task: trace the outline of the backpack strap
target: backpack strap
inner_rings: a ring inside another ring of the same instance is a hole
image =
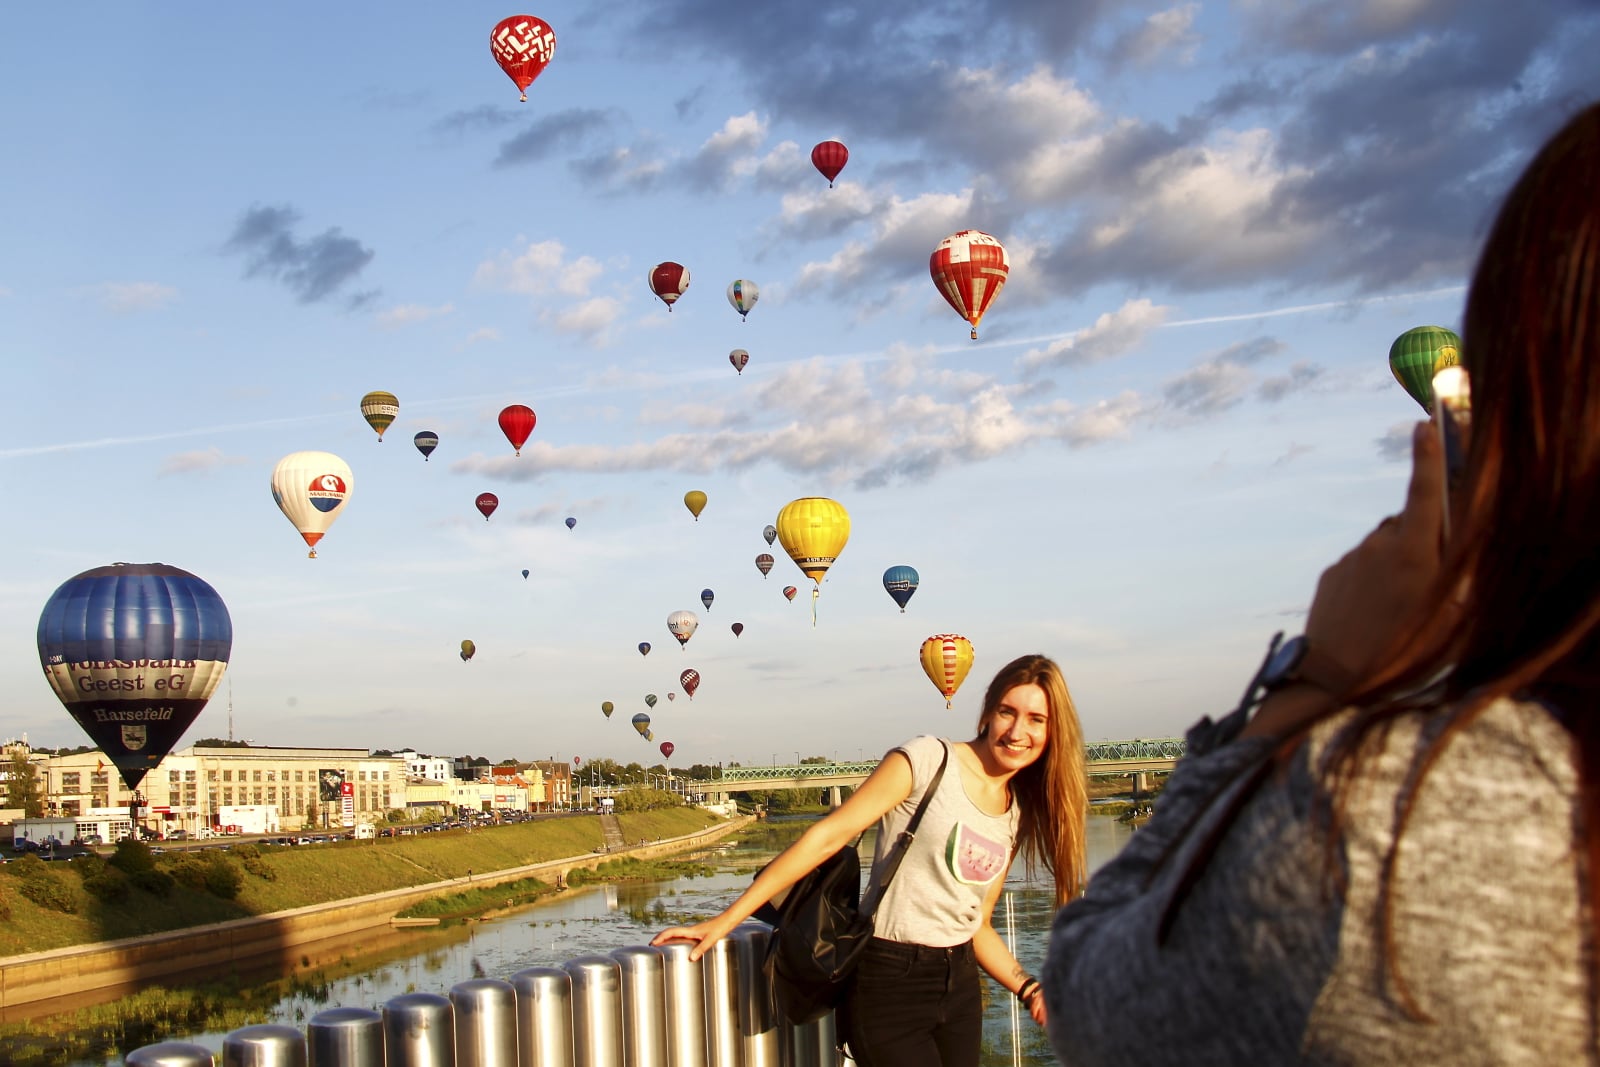
[[[862,915],[869,918],[875,914],[877,905],[887,890],[915,837],[915,833],[932,798],[941,782],[947,766],[950,754],[948,743],[940,739],[944,751],[939,768],[930,782],[906,827],[900,834],[885,861],[883,875],[877,887],[877,894],[868,902],[863,902]]]

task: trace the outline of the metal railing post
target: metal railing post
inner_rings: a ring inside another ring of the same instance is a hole
[[[466,980],[452,987],[450,997],[455,1017],[455,1055],[457,1067],[518,1067],[515,989],[507,982],[486,978]]]
[[[703,963],[688,959],[694,944],[680,941],[668,943],[653,949],[662,957],[667,1006],[668,1048],[670,1067],[708,1067],[708,1038]]]
[[[571,976],[565,969],[553,967],[533,967],[518,972],[510,979],[516,994],[518,1048],[521,1067],[574,1067],[573,1016],[573,988]]]
[[[308,1067],[385,1067],[383,1019],[380,1013],[365,1008],[334,1008],[319,1013],[311,1019],[307,1029]]]
[[[568,961],[564,966],[572,978],[573,998],[574,1067],[616,1067],[623,1063],[623,1027],[619,963],[608,956],[585,956]]]
[[[609,954],[619,965],[624,1031],[625,1061],[628,1067],[668,1067],[668,1019],[671,1008],[666,998],[663,958],[653,949],[642,946],[628,946],[614,950]]]
[[[700,961],[703,968],[708,1067],[744,1067],[744,1049],[739,1020],[739,969],[735,947],[729,938],[723,938],[711,946]]]
[[[738,961],[739,1023],[744,1045],[744,1067],[783,1067],[787,1025],[779,1016],[764,974],[763,965],[772,929],[764,923],[746,920],[730,933]]]
[[[130,1052],[124,1060],[126,1067],[214,1067],[216,1061],[211,1051],[202,1046],[188,1042],[170,1041],[147,1045]]]
[[[392,998],[383,1005],[382,1011],[388,1067],[454,1067],[454,1021],[452,1004],[446,996],[428,993],[408,993]]]
[[[280,1024],[261,1024],[244,1027],[233,1031],[224,1038],[221,1057],[222,1067],[306,1067],[306,1044],[304,1035],[297,1028]]]

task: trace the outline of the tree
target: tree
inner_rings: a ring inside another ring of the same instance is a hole
[[[4,802],[4,807],[22,810],[27,818],[43,817],[44,811],[44,800],[36,769],[25,753],[18,751],[10,756],[6,768]]]

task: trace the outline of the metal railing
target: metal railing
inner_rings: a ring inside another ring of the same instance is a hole
[[[557,967],[533,967],[503,980],[483,978],[459,982],[447,994],[409,993],[391,998],[380,1011],[340,1007],[319,1012],[303,1030],[285,1024],[262,1024],[237,1029],[224,1037],[220,1059],[222,1067],[621,1067],[841,1067],[853,1063],[839,1051],[833,1014],[798,1028],[778,1018],[762,968],[771,928],[751,920],[717,943],[699,961],[689,961],[690,943],[618,948],[607,955],[582,956]],[[188,1042],[162,1042],[135,1050],[126,1057],[126,1067],[213,1067],[217,1062],[210,1050]]]

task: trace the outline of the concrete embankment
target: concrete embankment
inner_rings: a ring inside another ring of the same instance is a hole
[[[603,862],[621,857],[648,859],[674,854],[722,838],[754,821],[748,815],[691,834],[612,851],[562,859],[359,897],[165,933],[64,948],[0,959],[0,1010],[44,1000],[88,994],[98,990],[134,986],[207,971],[225,973],[232,969],[291,968],[313,944],[388,926],[392,917],[424,899],[470,887],[478,888],[534,877],[556,884],[572,869],[593,869]]]

